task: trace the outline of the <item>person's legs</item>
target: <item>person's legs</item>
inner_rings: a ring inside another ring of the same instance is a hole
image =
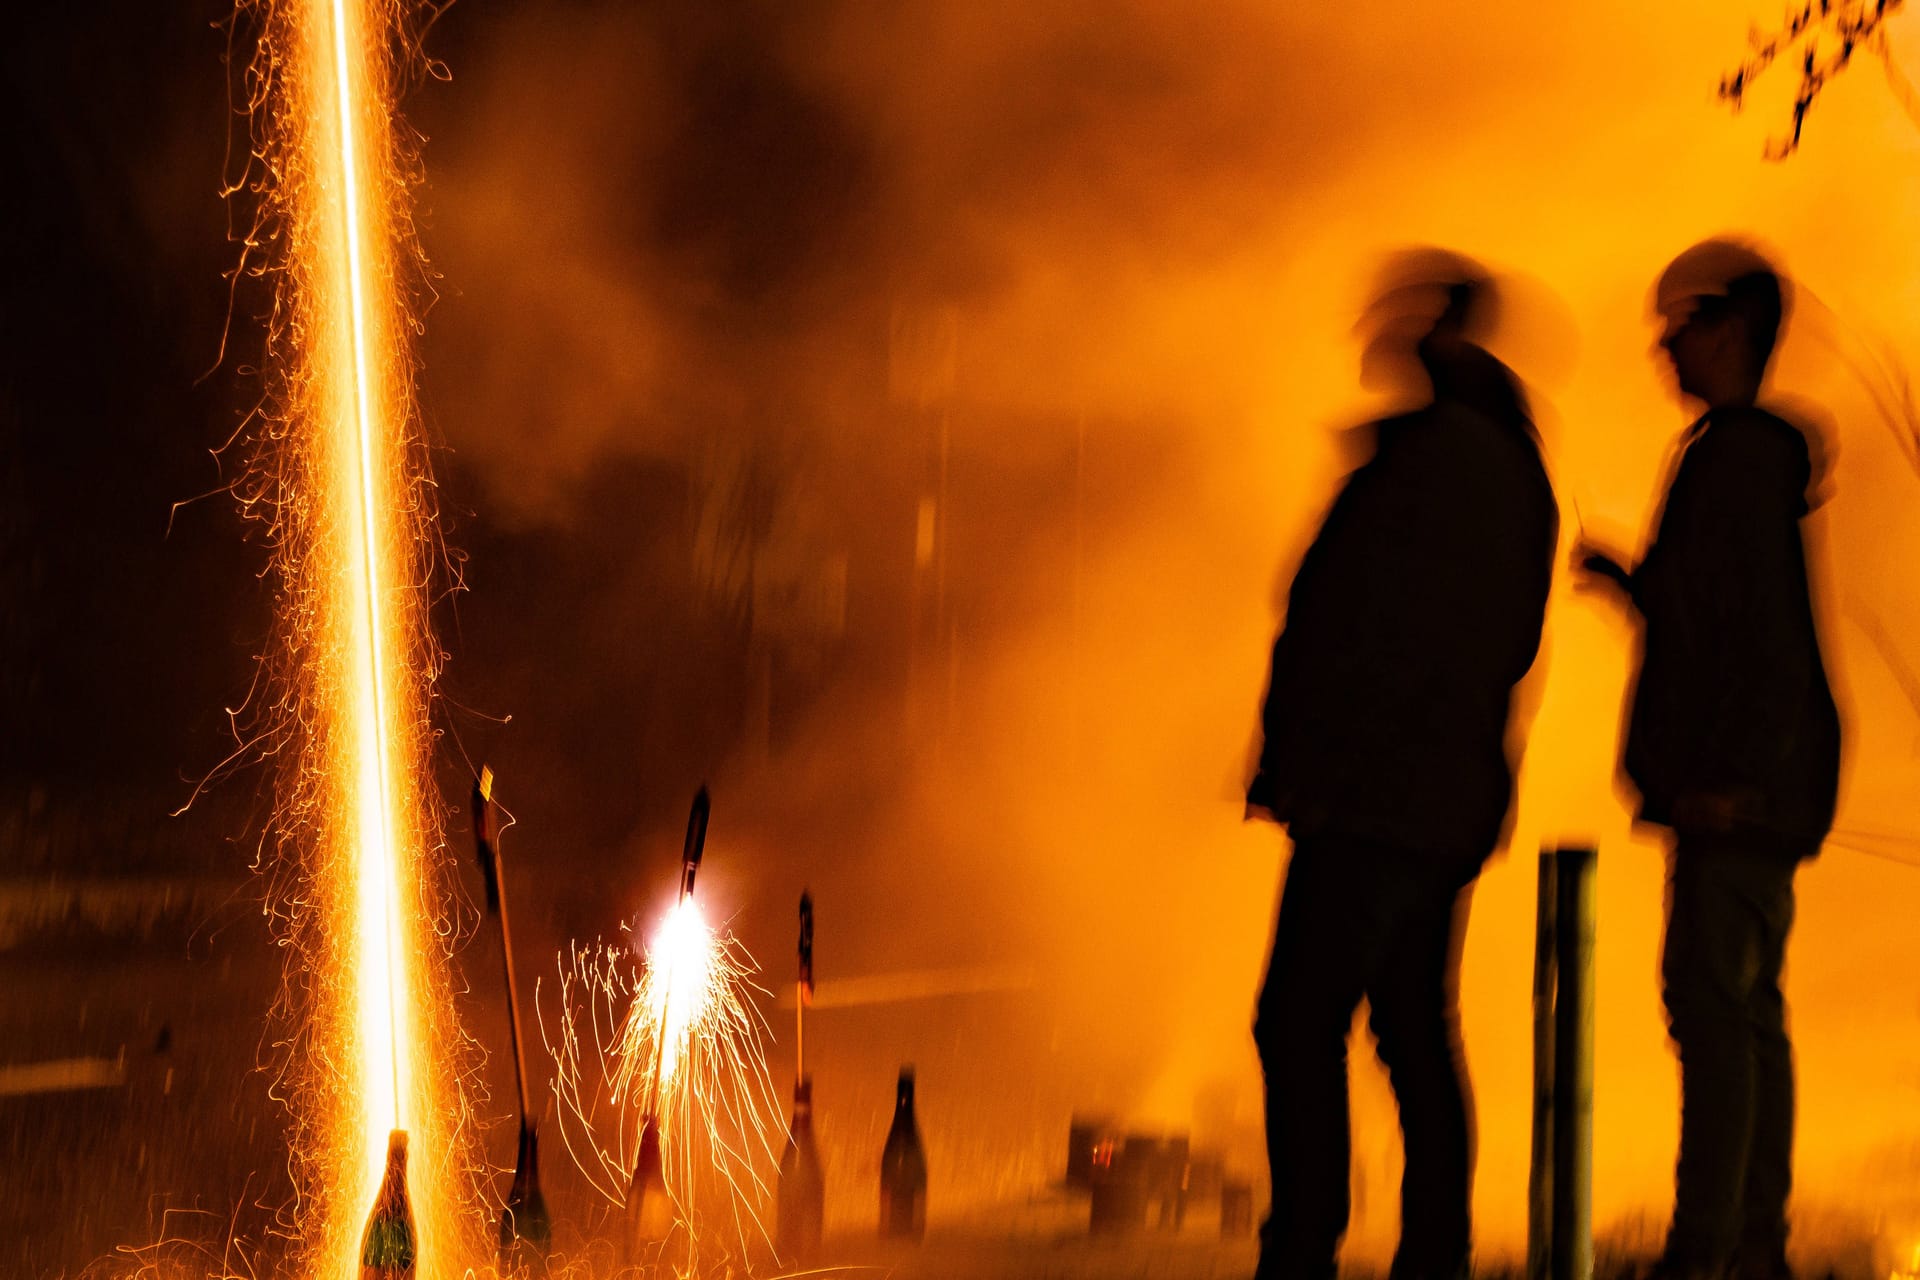
[[[1784,1258],[1787,1235],[1786,1207],[1790,1191],[1795,1104],[1793,1054],[1786,1027],[1784,1001],[1780,985],[1787,938],[1793,918],[1793,865],[1766,858],[1753,862],[1746,877],[1748,903],[1760,930],[1759,971],[1748,1003],[1754,1047],[1754,1102],[1752,1140],[1746,1172],[1737,1268],[1742,1280],[1783,1280],[1791,1275]]]
[[[1669,1270],[1717,1274],[1728,1263],[1739,1240],[1753,1130],[1755,1095],[1755,1039],[1750,1004],[1762,967],[1762,931],[1742,889],[1737,851],[1691,843],[1683,837],[1674,853],[1669,918],[1662,960],[1663,992],[1681,1068],[1682,1103],[1674,1214],[1665,1252]]]
[[[1376,904],[1354,850],[1341,841],[1300,841],[1287,869],[1267,977],[1261,994],[1254,1032],[1266,1079],[1266,1122],[1273,1199],[1263,1234],[1258,1280],[1328,1280],[1333,1276],[1338,1245],[1348,1223],[1349,1136],[1347,1094],[1347,1037],[1380,934]]]
[[[1405,1157],[1401,1196],[1401,1239],[1391,1273],[1395,1278],[1450,1277],[1464,1274],[1471,1250],[1470,1206],[1473,1154],[1473,1121],[1470,1095],[1460,1049],[1457,1001],[1458,964],[1471,890],[1452,891],[1452,883],[1415,876],[1408,878],[1411,891],[1398,914],[1391,945],[1367,991],[1380,1058],[1387,1067],[1399,1107]]]

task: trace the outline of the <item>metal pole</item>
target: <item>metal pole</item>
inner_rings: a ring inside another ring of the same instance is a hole
[[[1556,965],[1557,856],[1552,850],[1542,850],[1538,862],[1535,955],[1533,986],[1533,1094],[1526,1280],[1548,1280],[1552,1253],[1555,1065],[1554,1021]]]
[[[1595,852],[1589,848],[1561,849],[1557,856],[1556,1019],[1552,1273],[1554,1280],[1591,1280],[1593,1265],[1591,1200],[1595,983]]]

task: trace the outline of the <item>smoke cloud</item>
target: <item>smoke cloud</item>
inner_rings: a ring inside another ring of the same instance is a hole
[[[778,979],[800,887],[819,902],[821,978],[960,965],[1028,975],[995,992],[819,1015],[818,1098],[841,1211],[867,1206],[894,1062],[918,1061],[939,1216],[1056,1172],[1070,1109],[1186,1129],[1257,1171],[1258,1076],[1247,1034],[1285,844],[1276,832],[1242,825],[1235,794],[1287,577],[1345,467],[1343,430],[1381,409],[1360,387],[1358,322],[1382,255],[1407,244],[1443,244],[1522,277],[1494,346],[1532,383],[1567,529],[1637,546],[1684,415],[1653,356],[1646,293],[1671,255],[1710,233],[1749,231],[1775,247],[1803,296],[1776,378],[1836,423],[1835,497],[1817,518],[1829,656],[1851,735],[1839,844],[1803,875],[1790,985],[1802,1077],[1801,1222],[1915,1212],[1916,1113],[1920,1028],[1904,925],[1920,907],[1911,642],[1920,614],[1905,568],[1919,542],[1894,357],[1915,338],[1920,138],[1869,68],[1834,83],[1790,163],[1763,164],[1762,142],[1783,118],[1764,84],[1738,117],[1710,96],[1756,15],[1740,4],[1315,6],[851,3],[457,8],[438,37],[454,78],[421,94],[413,117],[429,136],[426,245],[444,280],[425,346],[427,412],[446,442],[472,590],[448,639],[460,696],[516,723],[465,730],[521,770],[526,854],[613,900],[554,909],[547,944],[652,901],[644,873],[697,777],[716,777],[711,890]],[[1464,972],[1466,1039],[1479,1094],[1482,1249],[1513,1252],[1524,1230],[1533,849],[1564,837],[1601,841],[1597,1221],[1614,1233],[1652,1232],[1668,1205],[1677,1098],[1655,981],[1664,874],[1658,844],[1633,834],[1611,776],[1632,634],[1590,600],[1555,596],[1512,842],[1480,884]],[[1385,1260],[1397,1174],[1391,1101],[1370,1065],[1355,1085],[1364,1196],[1350,1249]]]

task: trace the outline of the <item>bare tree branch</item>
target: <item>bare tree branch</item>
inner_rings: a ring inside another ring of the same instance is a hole
[[[1764,153],[1769,160],[1782,160],[1799,148],[1810,108],[1828,83],[1847,68],[1858,54],[1871,54],[1882,62],[1898,97],[1910,116],[1917,115],[1912,88],[1891,60],[1885,23],[1903,8],[1904,0],[1808,0],[1788,13],[1783,27],[1769,35],[1756,28],[1750,32],[1748,56],[1732,71],[1722,76],[1716,95],[1738,112],[1751,85],[1779,59],[1798,54],[1802,78],[1793,103],[1790,131],[1769,140]]]

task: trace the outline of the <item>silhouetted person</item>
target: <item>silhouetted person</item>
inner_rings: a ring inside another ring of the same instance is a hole
[[[1643,619],[1643,660],[1628,722],[1623,766],[1641,793],[1640,818],[1674,829],[1669,914],[1662,963],[1664,997],[1681,1066],[1682,1112],[1674,1216],[1657,1275],[1679,1280],[1736,1274],[1746,1280],[1779,1280],[1790,1275],[1785,1258],[1794,1104],[1793,1069],[1779,977],[1794,909],[1792,882],[1797,863],[1816,853],[1831,823],[1837,789],[1840,727],[1819,652],[1800,525],[1811,481],[1810,450],[1801,430],[1755,405],[1783,316],[1782,283],[1765,261],[1741,246],[1714,240],[1689,250],[1669,267],[1655,294],[1665,324],[1662,340],[1684,397],[1707,408],[1688,431],[1653,542],[1632,572],[1584,544],[1575,553],[1581,567],[1623,590]]]
[[[1467,1274],[1474,1126],[1458,1041],[1456,980],[1469,886],[1500,837],[1513,787],[1504,744],[1512,689],[1535,660],[1553,569],[1558,515],[1522,397],[1508,370],[1467,336],[1487,285],[1456,259],[1454,272],[1400,295],[1431,299],[1415,350],[1434,392],[1426,407],[1375,424],[1376,454],[1349,477],[1294,577],[1284,628],[1275,645],[1264,713],[1264,744],[1247,805],[1288,825],[1293,844],[1254,1032],[1265,1072],[1273,1205],[1263,1233],[1259,1278],[1330,1277],[1348,1220],[1349,1152],[1346,1046],[1355,1011],[1363,996],[1399,1105],[1406,1154],[1396,1280]]]

